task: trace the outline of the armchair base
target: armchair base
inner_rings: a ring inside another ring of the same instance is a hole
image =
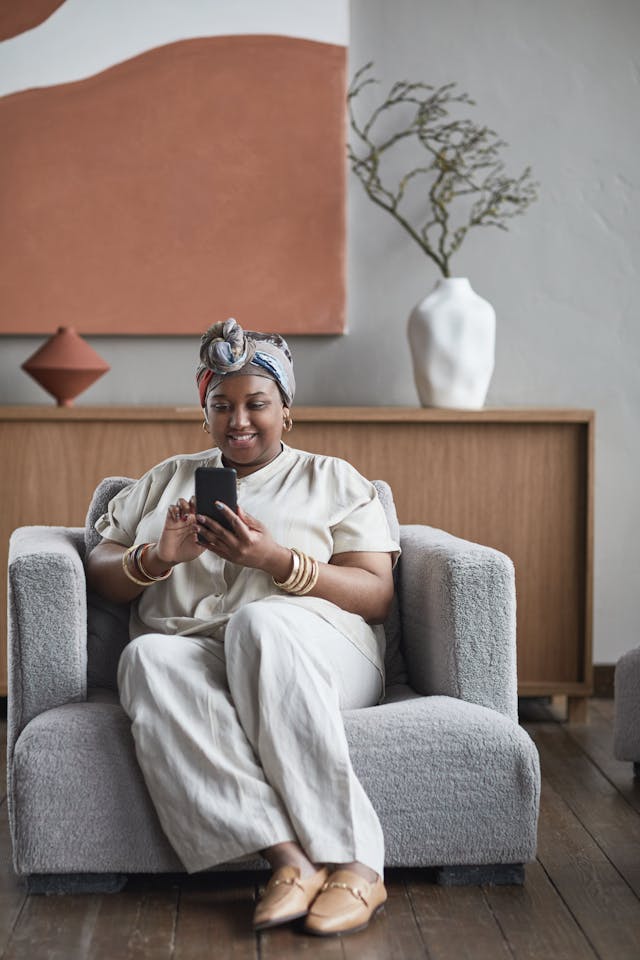
[[[24,877],[28,894],[58,895],[73,894],[99,894],[120,892],[124,887],[128,879],[128,874],[110,873],[92,873],[78,874],[70,873],[60,874],[31,874]]]
[[[55,895],[108,894],[122,892],[130,875],[119,873],[86,873],[82,874],[66,873],[55,874],[28,874],[23,878],[28,895]],[[433,881],[441,886],[523,885],[525,877],[525,864],[515,863],[513,864],[495,864],[446,866],[435,868]]]
[[[505,885],[523,885],[525,877],[525,865],[521,863],[505,864],[494,864],[447,866],[436,868],[436,883],[441,886],[456,886]]]

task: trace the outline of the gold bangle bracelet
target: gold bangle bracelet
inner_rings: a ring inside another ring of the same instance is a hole
[[[291,548],[293,559],[293,568],[288,578],[284,581],[277,581],[273,578],[274,585],[292,595],[303,596],[312,590],[316,584],[319,576],[319,562],[296,548]]]
[[[304,554],[295,548],[289,548],[292,555],[292,569],[288,577],[283,581],[278,581],[274,578],[272,578],[275,586],[286,592],[291,592],[295,585],[300,579],[303,567],[303,560]]]
[[[143,576],[148,578],[152,582],[157,582],[165,580],[173,573],[173,566],[170,566],[161,576],[154,576],[147,571],[143,564],[144,553],[152,546],[157,546],[157,542],[143,544],[138,556],[135,559],[135,563],[139,571]]]
[[[294,582],[298,575],[300,567],[300,556],[298,551],[292,548],[290,551],[292,555],[292,570],[288,577],[283,581],[278,581],[274,578],[272,578],[275,586],[286,591],[289,590],[293,582]]]
[[[300,569],[297,577],[288,589],[288,592],[295,594],[300,588],[306,584],[311,570],[311,561],[307,554],[299,551],[300,561]]]
[[[297,596],[303,596],[309,593],[315,586],[319,577],[319,563],[315,559],[311,559],[311,573],[308,582],[295,592]]]
[[[129,558],[133,552],[137,549],[137,545],[128,548],[122,555],[122,567],[125,574],[129,580],[138,585],[145,587],[150,586],[153,581],[145,581],[140,579],[133,575],[129,568]]]

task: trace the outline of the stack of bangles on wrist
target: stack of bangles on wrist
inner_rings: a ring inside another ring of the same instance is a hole
[[[316,584],[319,576],[319,565],[318,561],[295,548],[291,548],[293,560],[293,565],[291,573],[287,579],[281,582],[273,579],[275,586],[284,591],[301,597],[311,591]]]
[[[144,556],[146,552],[151,546],[157,544],[147,543],[130,546],[122,555],[122,565],[124,572],[129,580],[141,586],[149,586],[154,583],[165,580],[171,575],[173,571],[172,565],[160,576],[154,576],[148,573],[143,564]]]

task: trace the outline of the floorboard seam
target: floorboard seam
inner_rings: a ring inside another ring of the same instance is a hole
[[[617,785],[589,754],[585,747],[573,736],[571,730],[565,731],[572,741],[582,752],[596,769],[616,791],[620,797],[631,809],[638,816],[638,811],[621,792]]]
[[[608,723],[613,723],[613,717],[608,714],[610,713],[606,710],[603,711],[602,707],[601,700],[606,698],[593,698],[590,701],[590,707],[594,712],[598,713],[600,717]],[[612,702],[613,709],[615,715],[615,701]],[[609,702],[607,697],[607,702]]]
[[[546,868],[543,861],[537,856],[537,860],[543,871],[560,900],[564,905],[569,914],[591,948],[595,956],[600,960],[607,960],[599,952],[589,936],[572,910],[570,905],[564,897],[561,891]]]
[[[256,960],[263,960],[262,942],[260,933],[256,932],[254,935],[254,947]],[[259,895],[259,885],[258,881],[254,881],[254,907],[257,902]]]
[[[510,956],[515,960],[516,960],[516,955],[515,955],[505,931],[494,910],[486,891],[486,887],[483,885],[480,889],[484,901],[487,908],[498,928],[503,938],[505,944]]]
[[[402,881],[403,887],[409,903],[419,938],[425,953],[424,954],[425,960],[430,960],[431,956],[424,938],[420,924],[416,913],[415,904],[405,876],[403,876]]]
[[[179,915],[181,902],[182,888],[181,884],[178,884],[178,888],[175,909],[174,919],[171,936],[170,947],[170,960],[173,960],[175,953],[177,937],[177,930],[179,919]]]
[[[19,909],[16,913],[13,923],[9,932],[5,946],[0,956],[0,960],[3,960],[12,943],[15,931],[21,919],[29,896],[25,893]]]
[[[570,800],[566,797],[548,781],[550,786],[562,800],[603,855],[629,889],[635,898],[640,902],[640,897],[618,868],[593,832],[582,819],[579,814],[574,808]],[[625,803],[633,812],[635,816],[638,816],[637,812],[626,800],[620,793],[615,785],[611,783],[595,762],[585,752],[579,744],[577,744],[580,749],[589,762],[599,774],[603,776]],[[569,733],[565,729],[564,734],[573,740]]]

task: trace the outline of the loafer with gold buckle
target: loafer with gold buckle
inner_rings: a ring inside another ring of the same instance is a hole
[[[271,877],[254,913],[253,926],[255,930],[261,930],[289,922],[307,915],[310,905],[329,876],[329,872],[325,866],[308,877],[301,878],[299,868],[287,865],[276,870]]]
[[[357,873],[344,869],[338,869],[332,873],[321,889],[306,917],[305,926],[306,932],[320,936],[328,936],[352,933],[365,929],[374,914],[380,911],[387,898],[387,893],[382,879],[378,878],[371,884]]]

